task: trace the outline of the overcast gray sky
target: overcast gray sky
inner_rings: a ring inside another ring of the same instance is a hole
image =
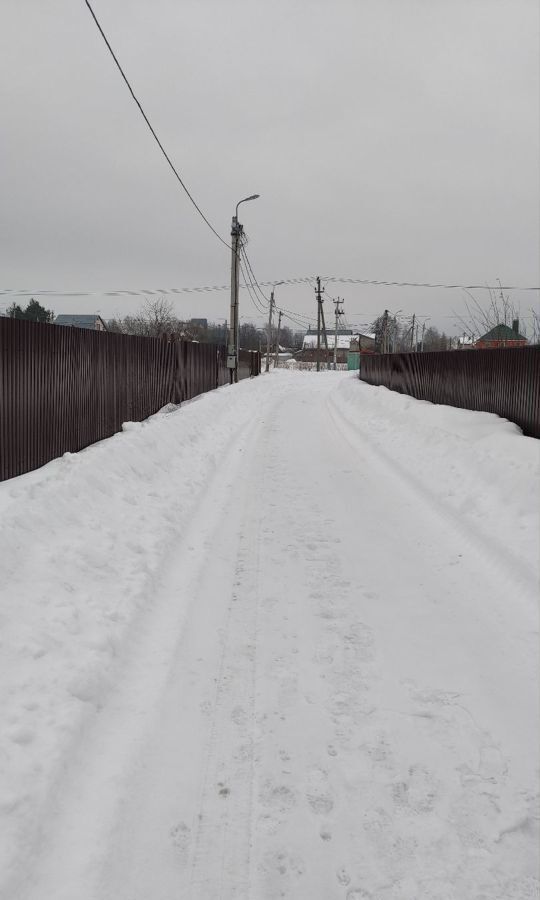
[[[226,241],[236,201],[256,191],[262,198],[241,207],[241,218],[250,240],[247,250],[259,282],[322,274],[391,281],[472,283],[539,284],[539,14],[537,0],[143,0],[92,0],[94,9],[150,119],[197,202]],[[0,49],[2,125],[0,178],[2,182],[1,287],[9,289],[71,291],[139,290],[228,284],[230,255],[191,207],[146,128],[82,0],[0,0]],[[462,311],[464,295],[458,291],[333,284],[327,294],[343,296],[348,319],[353,325],[371,320],[385,308],[431,317],[431,322],[454,333],[453,311]],[[142,299],[95,296],[46,299],[57,312],[100,312],[104,317],[136,311]],[[229,296],[224,292],[171,295],[178,316],[227,317]],[[316,311],[312,287],[281,285],[275,292],[283,306],[309,314]],[[539,293],[514,293],[525,318]],[[243,290],[240,314],[257,322],[258,313]]]

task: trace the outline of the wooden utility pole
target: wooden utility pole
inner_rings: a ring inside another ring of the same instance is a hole
[[[276,340],[276,346],[275,350],[274,365],[276,369],[278,367],[279,353],[279,343],[280,331],[282,315],[282,311],[279,310],[278,322]]]
[[[272,319],[274,304],[274,291],[272,290],[270,297],[269,319],[268,322],[267,346],[266,359],[265,371],[269,372],[270,349],[271,335],[272,323]]]
[[[338,328],[339,318],[344,314],[342,309],[340,309],[340,304],[344,303],[340,298],[336,298],[338,299],[333,301],[335,305],[335,325],[334,342],[333,363],[333,367],[335,372],[337,369],[337,354],[338,332]]]
[[[322,295],[324,288],[321,288],[320,277],[317,275],[317,286],[315,290],[317,301],[317,347],[316,370],[320,372],[320,355],[321,333],[321,324],[324,328],[323,300]],[[325,339],[326,337],[326,329],[324,329]]]

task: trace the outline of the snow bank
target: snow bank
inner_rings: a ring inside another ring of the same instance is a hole
[[[460,409],[418,400],[381,387],[368,386],[356,377],[344,377],[328,402],[334,407],[334,417],[342,426],[348,423],[377,449],[381,459],[390,462],[394,471],[397,467],[413,490],[419,490],[441,509],[457,518],[462,528],[469,529],[472,540],[486,544],[512,566],[516,583],[522,582],[537,588],[540,572],[540,440],[524,437],[518,426],[493,414]]]
[[[175,410],[165,410],[143,423],[125,423],[122,433],[73,455],[69,453],[34,472],[0,484],[0,649],[1,659],[0,704],[3,726],[0,741],[0,872],[8,882],[18,863],[31,849],[33,825],[54,794],[55,784],[89,721],[102,706],[133,627],[153,602],[162,564],[173,549],[211,480],[217,463],[237,435],[250,423],[261,397],[252,381],[233,388],[222,388]]]

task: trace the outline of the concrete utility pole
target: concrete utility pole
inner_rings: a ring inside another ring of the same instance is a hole
[[[335,372],[337,369],[337,354],[338,332],[338,327],[339,319],[344,313],[340,306],[344,301],[339,298],[333,301],[335,306],[335,328],[334,341],[333,364],[333,368]]]
[[[276,340],[276,345],[274,363],[275,368],[279,367],[278,366],[279,354],[279,343],[280,331],[282,315],[282,311],[279,310],[278,322]]]
[[[267,345],[265,371],[269,373],[270,350],[271,336],[272,322],[272,318],[274,306],[274,290],[272,290],[270,297],[269,318],[268,322]]]
[[[243,227],[238,220],[238,208],[240,204],[248,201],[258,199],[260,195],[254,194],[238,202],[236,206],[235,214],[232,218],[231,235],[231,287],[230,320],[227,357],[227,367],[230,373],[230,383],[238,382],[239,318],[239,289],[240,255],[242,244]]]
[[[238,379],[238,306],[239,284],[239,255],[241,244],[242,227],[238,222],[237,215],[232,218],[231,239],[232,250],[231,265],[231,290],[230,313],[230,323],[228,345],[227,365],[230,375],[230,383],[235,383]]]
[[[321,302],[321,320],[322,332],[325,344],[326,354],[326,367],[327,371],[330,367],[329,360],[329,351],[327,333],[325,322],[324,313],[323,307]]]
[[[316,370],[320,372],[320,350],[321,328],[321,321],[323,321],[322,308],[323,299],[321,294],[324,292],[324,288],[321,289],[320,281],[320,277],[317,275],[317,286],[315,290],[317,301],[317,347],[316,366]]]

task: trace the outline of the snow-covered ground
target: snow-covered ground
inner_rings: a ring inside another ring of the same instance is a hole
[[[492,415],[434,406],[363,384],[351,374],[279,372],[212,393],[142,424],[127,424],[122,434],[0,486],[0,623],[2,736],[0,746],[0,897],[4,900],[276,900],[527,900],[538,896],[538,624],[540,443],[522,436],[516,427]]]

